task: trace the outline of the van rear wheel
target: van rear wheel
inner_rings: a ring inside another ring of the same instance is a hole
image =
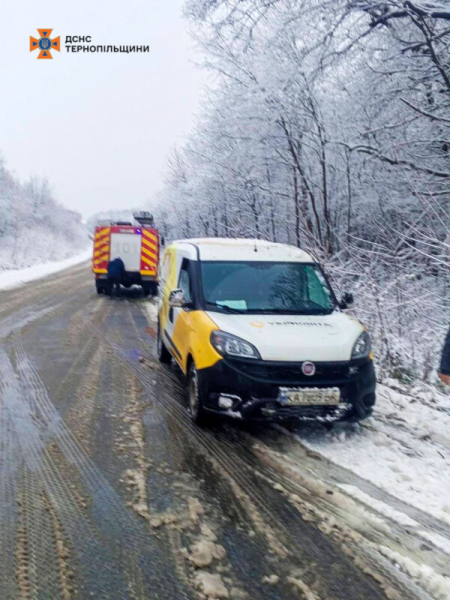
[[[203,399],[204,394],[203,393],[201,384],[199,382],[199,376],[196,368],[194,362],[192,362],[189,368],[187,380],[188,404],[188,408],[190,416],[193,422],[201,427],[207,425],[210,420],[209,416],[204,408]]]

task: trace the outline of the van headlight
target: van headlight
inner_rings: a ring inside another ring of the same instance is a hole
[[[257,349],[250,343],[234,335],[220,331],[212,331],[210,340],[212,345],[218,353],[224,356],[232,356],[257,359],[261,358]]]
[[[371,340],[369,334],[365,331],[360,334],[353,347],[351,359],[365,358],[369,356],[371,349]]]

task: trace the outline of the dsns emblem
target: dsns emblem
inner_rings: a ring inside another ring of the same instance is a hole
[[[30,37],[30,51],[39,49],[39,55],[36,57],[39,59],[52,59],[53,57],[50,50],[56,50],[60,53],[60,36],[51,39],[50,36],[53,30],[49,28],[46,29],[38,29],[38,31],[41,39],[37,39],[31,36]]]
[[[307,361],[302,364],[302,371],[304,375],[309,376],[313,376],[316,372],[316,367],[314,363]]]

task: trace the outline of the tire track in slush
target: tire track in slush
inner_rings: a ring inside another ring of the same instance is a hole
[[[45,442],[36,424],[33,411],[27,400],[27,391],[23,387],[6,354],[0,349],[0,371],[2,375],[3,397],[18,439],[18,448],[24,461],[23,470],[26,477],[29,472],[38,477],[41,490],[46,492],[50,501],[59,515],[74,547],[87,549],[92,558],[92,562],[83,565],[84,571],[83,575],[91,590],[100,598],[108,598],[108,579],[110,575],[114,581],[114,571],[111,560],[107,560],[93,529],[78,509],[67,483],[59,472],[45,446]],[[34,535],[24,527],[26,519],[21,513],[21,526],[18,533],[22,549],[27,550],[30,544],[28,539]],[[50,597],[58,597],[60,591],[50,588],[47,580],[40,580],[39,587],[41,593]],[[22,571],[30,571],[30,566],[26,554],[19,566]],[[41,531],[41,536],[52,536],[53,531]],[[32,529],[36,527],[35,522],[30,523]],[[18,580],[21,581],[21,573],[17,573]],[[22,494],[18,499],[22,503]],[[39,495],[34,501],[39,502]],[[103,561],[98,559],[103,555]]]
[[[22,328],[31,323],[59,309],[64,303],[56,303],[36,309],[32,311],[26,309],[19,311],[0,321],[0,339],[8,337],[12,332]]]
[[[24,468],[37,476],[39,484],[46,494],[55,511],[75,553],[81,570],[82,584],[98,599],[131,598],[130,589],[145,579],[148,598],[159,597],[166,592],[177,598],[187,598],[186,594],[173,579],[164,559],[159,554],[154,541],[123,505],[121,499],[85,453],[83,449],[57,413],[48,396],[46,389],[24,351],[20,341],[15,339],[17,374],[5,352],[0,350],[0,371],[3,377],[3,398],[18,437],[20,449],[25,463]],[[94,523],[81,511],[71,490],[51,455],[46,448],[46,444],[51,438],[69,464],[77,469],[91,498],[91,511]],[[40,577],[39,590],[49,589],[49,580]],[[127,573],[122,573],[120,567],[127,564]],[[30,527],[36,526],[30,518]]]
[[[5,388],[8,382],[0,381],[0,566],[0,598],[16,598],[15,562],[14,551],[16,540],[16,532],[18,516],[17,491],[17,481],[19,468],[22,461],[18,448],[18,441],[14,434],[12,423],[5,398]]]
[[[19,527],[16,548],[16,556],[17,560],[16,571],[18,581],[22,583],[20,597],[28,598],[38,598],[41,587],[41,582],[45,581],[44,589],[55,596],[63,598],[67,596],[61,588],[57,571],[53,567],[57,558],[54,533],[49,515],[42,501],[41,495],[42,491],[37,474],[25,469],[22,473],[19,481],[20,495],[18,499]],[[50,532],[43,536],[42,532]],[[23,592],[28,587],[28,593]]]
[[[49,399],[47,392],[34,367],[26,355],[20,341],[16,339],[17,367],[22,381],[26,382],[34,392],[37,402],[37,411],[51,428],[57,426],[54,432],[55,440],[62,454],[71,465],[76,468],[90,497],[92,510],[95,514],[95,526],[100,529],[105,536],[116,536],[118,545],[122,548],[123,540],[127,541],[127,551],[133,550],[127,560],[128,564],[132,557],[145,573],[150,589],[154,591],[160,589],[161,593],[171,591],[174,597],[183,598],[187,595],[179,586],[165,557],[161,555],[152,539],[147,536],[140,520],[125,508],[121,498],[88,456],[76,438],[60,417]],[[139,573],[132,571],[133,575],[132,581],[133,585],[142,578]]]

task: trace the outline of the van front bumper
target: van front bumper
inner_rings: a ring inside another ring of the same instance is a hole
[[[326,422],[343,421],[359,421],[371,415],[376,398],[375,394],[376,380],[373,361],[369,359],[361,359],[349,361],[315,363],[316,373],[312,376],[303,375],[301,362],[280,362],[245,359],[231,359],[227,358],[218,361],[214,366],[198,371],[200,384],[203,389],[204,407],[208,411],[241,419],[265,421],[285,421],[291,419]],[[342,397],[338,406],[298,406],[286,405],[280,398],[280,387],[299,388],[339,388]]]

